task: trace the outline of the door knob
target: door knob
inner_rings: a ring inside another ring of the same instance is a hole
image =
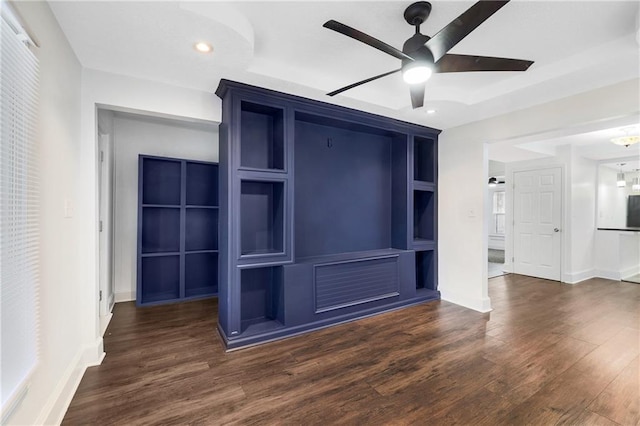
[[[561,230],[558,228],[554,228],[553,231],[557,233],[558,232]]]

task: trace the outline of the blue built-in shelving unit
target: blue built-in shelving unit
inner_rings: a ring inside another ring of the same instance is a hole
[[[138,248],[137,265],[137,305],[143,306],[215,296],[218,291],[218,165],[214,163],[140,155],[139,160]]]
[[[437,288],[437,150],[438,130],[222,79],[216,93],[222,100],[222,122],[220,128],[220,256],[219,331],[229,350],[284,337],[348,320],[440,298]]]

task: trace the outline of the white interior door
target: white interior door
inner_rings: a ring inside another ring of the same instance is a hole
[[[562,193],[561,168],[550,168],[538,170],[518,172],[514,172],[514,255],[513,264],[515,273],[553,280],[561,281],[561,207]]]
[[[114,294],[113,269],[113,217],[112,213],[113,207],[113,159],[111,141],[110,135],[99,135],[100,160],[99,187],[99,206],[100,218],[99,247],[100,251],[99,260],[100,298],[100,316],[107,316],[112,310],[115,298]]]

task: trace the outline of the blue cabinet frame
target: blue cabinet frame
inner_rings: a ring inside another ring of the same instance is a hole
[[[216,93],[222,100],[222,122],[220,126],[220,272],[218,329],[228,349],[241,348],[377,313],[440,298],[437,287],[437,145],[439,130],[222,79]]]
[[[138,206],[137,296],[135,301],[139,307],[209,297],[218,294],[218,217],[219,213],[218,198],[218,165],[214,163],[180,159],[139,155]]]

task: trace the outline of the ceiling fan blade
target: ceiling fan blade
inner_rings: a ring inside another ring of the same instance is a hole
[[[434,72],[443,73],[478,71],[525,71],[535,62],[527,60],[525,60],[467,55],[445,54],[439,61],[435,63]]]
[[[334,96],[338,94],[353,88],[361,85],[375,80],[392,74],[401,71],[401,69],[397,69],[392,71],[381,74],[352,84],[331,92],[326,95],[330,96]]]
[[[410,92],[412,105],[413,109],[422,107],[424,103],[425,86],[426,85],[423,83],[410,85]]]
[[[425,44],[433,55],[435,63],[465,37],[486,20],[506,4],[510,0],[500,1],[487,1],[483,0],[478,2],[442,29],[429,40]]]
[[[396,58],[401,59],[414,60],[411,57],[399,50],[373,37],[353,28],[333,20],[329,20],[322,26],[340,33],[373,47]]]

